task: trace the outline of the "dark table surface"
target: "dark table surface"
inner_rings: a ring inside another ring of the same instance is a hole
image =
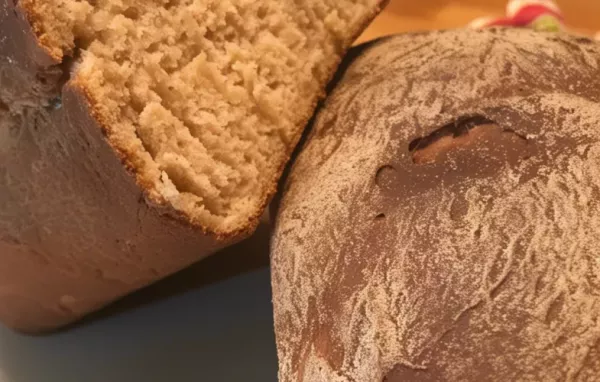
[[[261,227],[255,237],[221,254],[216,255],[179,274],[124,299],[73,327],[53,334],[39,337],[22,336],[0,326],[0,382],[213,382],[263,382],[276,381],[277,368],[268,262],[268,227]]]

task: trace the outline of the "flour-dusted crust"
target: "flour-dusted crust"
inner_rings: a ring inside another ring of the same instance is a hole
[[[600,370],[600,44],[583,38],[518,30],[469,31],[464,30],[402,35],[375,43],[354,59],[318,116],[311,133],[288,178],[277,220],[272,249],[274,308],[281,381],[331,382],[430,381],[596,381]],[[422,164],[413,158],[418,148],[443,126],[456,126],[463,117],[494,123],[488,137],[445,157]]]

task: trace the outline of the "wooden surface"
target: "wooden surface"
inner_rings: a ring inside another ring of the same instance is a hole
[[[476,18],[484,16],[501,16],[505,14],[507,0],[391,0],[388,6],[357,42],[362,42],[374,38],[389,34],[421,30],[455,28],[464,26]],[[600,0],[557,0],[558,4],[562,9],[568,24],[579,32],[593,34],[600,30]]]

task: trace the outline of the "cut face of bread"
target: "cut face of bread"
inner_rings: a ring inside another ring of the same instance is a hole
[[[42,45],[57,59],[75,58],[70,81],[85,91],[95,118],[100,122],[110,143],[135,172],[138,183],[144,187],[151,201],[170,204],[196,224],[213,233],[228,236],[254,225],[275,189],[277,180],[318,100],[325,85],[349,44],[378,9],[380,0],[314,0],[292,1],[206,0],[22,0],[20,6],[25,9]]]

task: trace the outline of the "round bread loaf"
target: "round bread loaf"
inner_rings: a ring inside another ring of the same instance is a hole
[[[350,64],[318,116],[306,144],[289,174],[278,214],[272,252],[274,308],[281,381],[333,382],[340,381],[597,381],[600,377],[600,44],[584,38],[519,30],[460,31],[400,35],[368,45]]]

